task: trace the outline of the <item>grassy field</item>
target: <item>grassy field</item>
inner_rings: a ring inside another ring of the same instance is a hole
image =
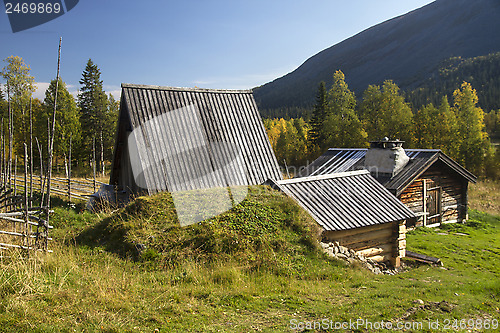
[[[60,201],[52,220],[56,227],[53,233],[52,254],[38,254],[28,260],[21,260],[15,255],[0,262],[0,332],[284,332],[299,331],[322,332],[338,323],[353,321],[363,325],[358,327],[348,326],[346,331],[362,332],[375,330],[381,321],[415,326],[405,331],[445,331],[445,324],[460,331],[460,324],[477,326],[500,319],[500,222],[498,206],[491,205],[489,215],[472,209],[468,225],[447,225],[440,229],[419,229],[408,233],[408,249],[441,258],[445,267],[418,265],[406,260],[407,270],[395,276],[373,274],[357,266],[348,266],[324,256],[317,245],[317,230],[309,217],[287,198],[266,188],[254,187],[247,199],[235,209],[206,223],[186,228],[177,227],[169,196],[164,194],[151,198],[141,198],[125,210],[100,215],[87,213],[79,206],[72,208]],[[471,190],[471,207],[480,208],[489,201],[496,185],[480,184]],[[317,327],[307,331],[308,322]],[[480,197],[485,190],[491,194]]]
[[[470,207],[473,209],[485,212],[491,214],[496,215],[500,215],[500,181],[484,180],[475,184],[471,184],[469,188],[470,189],[469,193]]]

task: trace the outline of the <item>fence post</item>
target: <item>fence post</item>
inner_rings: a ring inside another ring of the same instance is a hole
[[[40,184],[41,202],[41,206],[43,206],[44,198],[44,193],[43,174],[43,159],[42,148],[39,142],[37,137],[35,137],[36,142],[39,153],[40,163]]]
[[[95,136],[93,139],[93,186],[94,194],[96,191],[96,162],[95,145]]]
[[[30,153],[29,157],[30,165],[30,181],[29,200],[30,206],[32,205],[33,195],[33,134],[32,113],[32,97],[30,97]]]
[[[71,167],[72,163],[71,159],[72,145],[72,133],[70,133],[69,151],[69,155],[68,172],[68,192],[69,202],[71,202]]]
[[[2,116],[1,126],[0,133],[1,131],[0,138],[0,142],[1,146],[0,148],[1,152],[0,161],[0,173],[2,185],[5,185],[4,178],[4,127],[4,119]]]
[[[28,194],[27,177],[28,171],[27,146],[25,142],[24,144],[24,153],[25,151],[24,166],[25,171],[24,174],[24,210],[25,232],[26,239],[25,243],[27,248],[27,255],[29,259],[30,241],[30,234],[31,236],[29,221],[29,211]]]

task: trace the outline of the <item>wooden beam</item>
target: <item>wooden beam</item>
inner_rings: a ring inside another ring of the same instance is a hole
[[[440,259],[438,258],[433,257],[425,255],[410,251],[406,251],[406,257],[422,262],[432,264],[443,265]]]
[[[390,223],[383,223],[385,224],[380,224],[364,227],[338,231],[327,231],[326,230],[325,235],[328,239],[332,235],[332,239],[337,238],[349,236],[356,235],[363,233],[367,233],[383,229],[389,229],[390,227]]]
[[[380,246],[369,248],[364,250],[358,251],[356,253],[368,258],[386,253],[390,253],[393,251],[393,247],[391,243],[387,243]]]

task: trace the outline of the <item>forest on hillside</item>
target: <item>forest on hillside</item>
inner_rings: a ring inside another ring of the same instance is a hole
[[[430,103],[436,105],[440,102],[441,96],[446,95],[450,99],[454,91],[465,81],[469,83],[477,91],[477,95],[479,100],[478,105],[486,112],[500,109],[500,52],[482,56],[466,59],[459,57],[454,57],[446,60],[433,75],[416,89],[406,92],[405,96],[407,100],[416,109]]]
[[[5,82],[0,92],[0,148],[2,161],[18,158],[20,162],[24,160],[24,144],[27,144],[33,158],[33,164],[37,170],[45,168],[43,164],[48,158],[50,136],[54,135],[53,152],[56,171],[62,173],[67,163],[71,163],[74,171],[80,175],[89,175],[95,166],[98,172],[104,175],[106,166],[112,158],[117,118],[118,118],[119,104],[110,93],[109,97],[104,91],[100,70],[90,58],[82,71],[78,96],[76,98],[68,91],[67,86],[61,78],[52,80],[46,92],[43,101],[32,97],[36,88],[35,79],[31,74],[29,65],[20,57],[12,56],[4,59],[5,65],[0,73]],[[55,117],[54,132],[51,128]],[[12,140],[12,147],[8,144]],[[71,162],[69,160],[71,148]]]
[[[264,123],[279,163],[284,166],[299,167],[311,162],[329,148],[368,147],[368,141],[378,140],[384,137],[403,140],[405,148],[440,149],[476,175],[496,178],[500,178],[500,149],[495,149],[489,137],[498,137],[500,128],[500,109],[486,113],[480,106],[478,95],[470,83],[464,81],[452,94],[450,99],[443,94],[437,104],[428,103],[418,109],[414,109],[396,84],[388,79],[381,85],[370,85],[359,101],[349,88],[341,71],[336,71],[332,86],[328,91],[324,82],[319,83],[314,107],[309,118],[280,118],[264,119]]]
[[[441,101],[442,97],[446,95],[450,101],[453,96],[453,92],[460,87],[464,81],[469,83],[476,91],[479,100],[478,105],[486,113],[500,109],[500,53],[493,53],[488,55],[471,58],[452,57],[444,61],[435,69],[430,77],[422,82],[415,83],[417,86],[402,89],[405,100],[410,103],[414,112],[424,106],[430,103],[437,106]],[[301,118],[307,119],[311,117],[313,106],[307,106],[298,107],[266,108],[259,109],[263,118]],[[297,95],[288,97],[291,99],[297,99],[296,105],[304,104],[299,100],[301,96]],[[357,96],[358,102],[362,99],[362,95]]]

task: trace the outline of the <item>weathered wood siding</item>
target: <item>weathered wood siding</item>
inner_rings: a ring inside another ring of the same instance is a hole
[[[432,212],[432,196],[428,189],[439,192],[441,216],[430,220],[426,221],[426,225],[432,225],[437,223],[456,222],[460,222],[466,218],[467,204],[467,182],[457,177],[444,166],[440,163],[435,163],[422,175],[403,191],[399,198],[405,205],[417,215],[421,216],[417,222],[417,226],[422,225],[424,221],[423,216],[426,212],[429,217]],[[424,180],[427,194],[426,205],[424,209]]]
[[[397,222],[387,223],[360,228],[338,231],[323,231],[323,238],[329,241],[337,241],[340,245],[353,250],[357,253],[378,262],[389,261],[395,266],[399,266],[401,258],[405,256],[406,246],[406,230],[405,221],[395,221]]]

